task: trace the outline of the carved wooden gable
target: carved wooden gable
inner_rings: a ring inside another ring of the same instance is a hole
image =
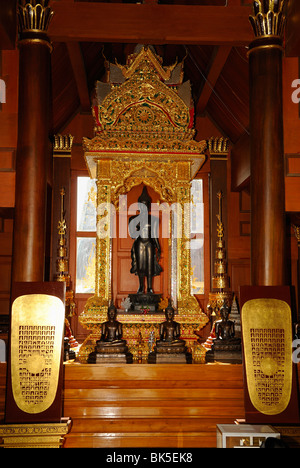
[[[92,140],[84,139],[85,151],[110,151],[148,153],[172,153],[199,156],[205,150],[206,142],[197,142],[193,139],[195,132],[193,128],[193,103],[191,97],[190,82],[183,83],[183,63],[179,63],[166,67],[162,66],[160,57],[155,54],[150,47],[141,46],[140,51],[128,57],[127,65],[107,64],[106,83],[98,82],[96,86],[96,97],[93,112],[96,125],[95,130],[95,136]]]

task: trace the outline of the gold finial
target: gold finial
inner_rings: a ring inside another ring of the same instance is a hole
[[[65,191],[62,187],[60,191],[61,200],[60,219],[57,226],[59,237],[58,241],[58,245],[57,256],[58,254],[57,263],[57,275],[56,279],[59,281],[66,281],[67,279],[68,268],[68,264],[66,244],[66,240],[65,236],[67,227],[64,215],[64,201]]]
[[[217,221],[217,235],[219,239],[222,239],[224,234],[224,229],[222,221],[222,203],[223,195],[222,191],[220,191],[217,193],[217,197],[219,201],[219,213],[215,216],[217,216],[218,223]]]
[[[61,198],[61,215],[60,219],[58,223],[58,233],[61,237],[65,235],[66,231],[66,222],[64,218],[64,200],[65,192],[64,188],[61,188],[60,192]]]
[[[18,0],[18,11],[19,29],[20,33],[31,31],[38,32],[47,32],[50,23],[54,14],[54,13],[49,5],[49,0]]]
[[[70,317],[74,315],[75,307],[74,294],[71,288],[71,280],[70,276],[68,272],[69,266],[67,255],[66,240],[66,233],[67,227],[65,217],[64,203],[64,199],[66,192],[63,186],[60,191],[61,202],[60,209],[60,219],[57,227],[59,236],[57,253],[56,268],[57,272],[55,280],[66,283],[66,297],[65,301],[66,307],[66,315],[70,316]]]
[[[219,205],[219,211],[217,215],[217,236],[215,256],[214,269],[214,274],[212,278],[212,282],[213,290],[209,295],[209,305],[213,310],[220,307],[220,305],[225,299],[227,304],[231,304],[232,294],[229,290],[229,278],[227,274],[227,268],[226,255],[225,244],[223,240],[224,232],[224,227],[222,221],[222,201],[224,197],[221,189],[217,194]]]
[[[286,11],[288,3],[288,0],[255,0],[253,3],[253,7],[254,15],[249,17],[249,19],[256,37],[263,37],[272,36],[283,37],[284,30],[286,21]]]

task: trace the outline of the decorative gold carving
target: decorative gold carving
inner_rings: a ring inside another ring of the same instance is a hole
[[[229,140],[228,138],[218,137],[211,137],[207,142],[207,147],[209,152],[212,157],[211,159],[223,159],[227,157],[229,150]]]
[[[19,0],[18,9],[19,29],[21,33],[29,31],[47,32],[50,23],[54,14],[54,13],[49,5],[49,0],[40,0],[39,2],[35,0]]]
[[[0,439],[3,438],[2,448],[61,448],[64,442],[64,436],[70,431],[71,425],[71,419],[63,417],[60,423],[46,423],[24,424],[9,424],[0,426]]]
[[[271,37],[269,36],[283,37],[284,30],[286,21],[286,12],[288,0],[255,0],[253,3],[253,7],[254,15],[249,17],[250,22],[252,26],[254,33],[257,38],[262,37]]]
[[[31,294],[18,297],[13,303],[12,308],[11,343],[11,364],[13,396],[17,405],[22,411],[32,414],[40,413],[48,409],[55,399],[58,383],[62,346],[62,340],[65,314],[63,302],[57,297],[44,294]]]
[[[56,134],[55,136],[54,134],[53,149],[53,157],[71,157],[71,154],[74,138],[72,135],[66,135]]]
[[[267,415],[277,415],[285,410],[290,401],[292,386],[292,334],[291,309],[286,302],[275,299],[254,299],[245,303],[242,309],[242,328],[248,390],[252,404],[260,412]]]
[[[126,79],[130,78],[136,71],[138,69],[142,70],[147,73],[148,70],[152,67],[154,72],[161,77],[163,81],[169,80],[172,72],[175,68],[177,64],[177,60],[173,65],[167,67],[162,66],[162,58],[155,53],[151,47],[143,47],[143,54],[132,54],[128,56],[127,66],[123,66],[117,63],[117,65],[121,70],[123,74]]]
[[[110,211],[111,203],[118,208],[119,197],[129,192],[131,188],[142,183],[153,188],[160,196],[161,201],[171,204],[177,202],[183,209],[184,205],[190,203],[190,182],[205,161],[204,151],[206,147],[206,141],[197,142],[193,140],[194,130],[192,126],[192,106],[186,104],[179,95],[176,87],[168,86],[164,81],[169,75],[168,70],[162,68],[160,62],[150,48],[142,47],[139,53],[130,56],[127,65],[120,67],[126,79],[121,85],[112,84],[111,90],[93,110],[96,126],[96,136],[92,139],[83,139],[86,163],[91,177],[97,179],[97,207],[107,206],[107,210],[100,210],[97,215],[97,226],[104,224],[106,236],[97,234],[96,247],[96,274],[95,295],[88,300],[80,319],[81,324],[93,332],[80,348],[79,358],[84,362],[89,352],[93,351],[100,332],[100,325],[106,318],[108,305],[111,298],[111,264]],[[204,326],[208,320],[206,314],[201,310],[195,297],[191,295],[191,276],[189,243],[190,239],[189,231],[185,226],[190,226],[189,213],[186,212],[177,227],[184,235],[177,235],[177,273],[178,295],[176,299],[178,312],[177,320],[181,323],[182,337],[190,343],[196,340],[194,331]],[[143,340],[148,337],[147,323],[151,323],[155,328],[162,320],[162,316],[147,317],[147,322],[141,323],[141,317],[118,315],[123,324],[124,335],[134,355],[139,332],[143,326]]]

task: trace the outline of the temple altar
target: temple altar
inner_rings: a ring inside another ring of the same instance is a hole
[[[191,227],[190,210],[192,201],[191,194],[191,182],[205,161],[206,141],[194,141],[193,116],[193,106],[189,82],[183,82],[183,63],[176,63],[171,66],[163,66],[161,59],[151,47],[138,46],[134,54],[128,57],[126,65],[106,63],[106,80],[96,85],[93,113],[95,121],[95,138],[83,140],[85,160],[90,177],[97,180],[97,227],[96,252],[95,294],[89,298],[79,318],[81,325],[92,331],[81,347],[79,355],[80,362],[86,362],[88,354],[94,350],[96,341],[99,337],[101,324],[105,319],[112,296],[112,239],[116,214],[121,212],[127,195],[134,187],[143,186],[154,190],[158,197],[158,206],[168,207],[170,235],[167,244],[168,268],[166,272],[168,297],[162,297],[162,304],[171,299],[177,312],[176,320],[181,323],[182,337],[187,343],[195,357],[204,353],[203,347],[197,345],[197,337],[194,332],[204,327],[209,320],[191,291],[191,266],[190,249]],[[136,357],[138,337],[147,342],[151,332],[157,334],[158,326],[164,315],[161,307],[161,312],[144,315],[119,310],[118,316],[124,327],[124,337],[129,343],[130,352]]]

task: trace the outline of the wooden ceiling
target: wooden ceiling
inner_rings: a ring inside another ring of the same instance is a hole
[[[181,61],[185,56],[185,80],[190,80],[195,104],[196,114],[201,116],[207,114],[224,135],[234,142],[247,130],[248,122],[248,65],[245,47],[181,45],[172,45],[155,46],[156,51],[163,59],[165,64],[174,63],[177,57]],[[133,52],[135,44],[83,42],[63,43],[54,43],[52,58],[53,82],[53,101],[54,133],[60,132],[64,127],[77,112],[90,112],[91,103],[95,82],[103,77],[105,71],[104,64],[104,56],[113,63],[115,59],[120,63],[125,63],[126,55]]]
[[[136,44],[141,43],[154,45],[158,54],[162,56],[165,64],[170,64],[185,57],[185,79],[191,82],[197,117],[207,115],[221,132],[234,144],[244,135],[248,133],[249,117],[249,95],[247,47],[254,37],[249,20],[252,2],[248,0],[124,0],[49,0],[55,14],[49,28],[49,35],[53,44],[52,63],[53,133],[63,132],[64,128],[78,112],[89,113],[95,82],[104,76],[104,56],[110,61],[124,63],[128,54],[133,52]],[[8,48],[15,47],[15,38],[16,22],[14,17],[16,0],[0,0],[0,41]],[[289,35],[295,37],[295,20],[299,15],[299,0],[291,0],[291,9],[293,16],[289,22]]]
[[[247,46],[253,37],[248,17],[251,11],[248,3],[241,0],[163,0],[158,3],[154,0],[145,0],[141,5],[132,0],[126,2],[114,1],[110,2],[79,0],[53,0],[52,5],[55,15],[48,31],[54,46],[52,55],[54,123],[54,133],[61,132],[77,112],[90,112],[91,101],[96,80],[101,80],[105,72],[104,57],[111,62],[125,63],[127,55],[133,52],[137,43],[152,44],[166,65],[185,58],[185,80],[190,80],[195,103],[196,115],[201,116],[207,115],[222,133],[234,143],[247,131],[249,121],[248,108],[248,71]]]

